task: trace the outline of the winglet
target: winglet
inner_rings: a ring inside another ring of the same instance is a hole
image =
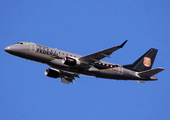
[[[128,40],[127,40],[124,42],[119,46],[118,47],[122,48]]]

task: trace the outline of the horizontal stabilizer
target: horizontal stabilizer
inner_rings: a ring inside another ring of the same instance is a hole
[[[164,70],[164,68],[155,68],[157,69],[153,69],[144,71],[138,73],[139,76],[144,77],[150,77]]]

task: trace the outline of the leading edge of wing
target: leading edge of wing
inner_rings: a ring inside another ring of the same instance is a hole
[[[91,54],[80,58],[78,59],[82,62],[89,63],[98,62],[102,59],[106,57],[109,57],[110,59],[110,55],[115,51],[123,47],[127,41],[126,39],[126,41],[121,44],[122,45],[112,47],[98,52]]]

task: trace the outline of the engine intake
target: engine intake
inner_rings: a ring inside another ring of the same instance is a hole
[[[46,69],[45,74],[47,76],[53,78],[58,78],[60,74],[59,71],[52,69],[48,68],[50,69]]]
[[[74,66],[75,65],[79,65],[81,63],[77,60],[69,57],[65,57],[63,60],[63,62],[64,64]]]

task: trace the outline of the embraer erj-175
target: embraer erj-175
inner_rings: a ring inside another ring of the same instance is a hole
[[[145,83],[145,81],[153,81],[157,80],[157,78],[153,76],[165,69],[161,68],[151,69],[158,50],[153,48],[149,50],[142,56],[132,64],[126,65],[119,65],[102,61],[100,60],[106,57],[110,57],[111,54],[115,51],[123,47],[127,41],[127,40],[119,46],[115,46],[108,49],[85,56],[83,56],[76,54],[44,46],[30,42],[19,42],[5,48],[5,51],[13,55],[23,58],[46,64],[50,66],[51,68],[46,69],[45,74],[47,76],[53,78],[61,78],[61,82],[66,83],[74,83],[73,80],[77,80],[75,78],[79,78],[79,74],[98,77],[101,78],[111,79],[124,80],[136,80],[141,83]]]

